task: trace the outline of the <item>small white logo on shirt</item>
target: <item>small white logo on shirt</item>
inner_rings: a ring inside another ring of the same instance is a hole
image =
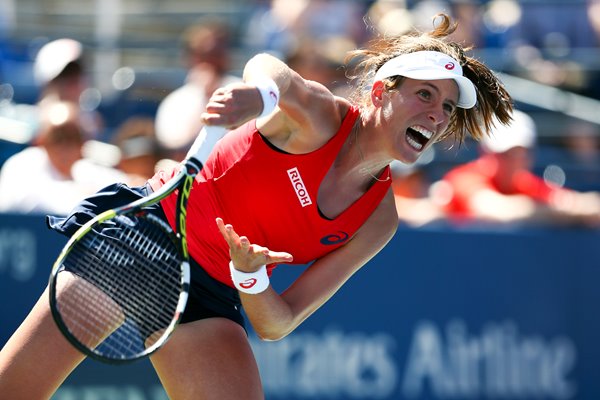
[[[302,207],[304,207],[312,204],[311,198],[308,193],[298,170],[296,166],[294,168],[287,170],[288,175]]]

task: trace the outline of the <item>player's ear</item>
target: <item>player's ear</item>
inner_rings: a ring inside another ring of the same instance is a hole
[[[385,88],[384,83],[380,80],[374,82],[372,87],[371,90],[371,100],[374,106],[379,107],[382,105],[383,93],[384,95]]]

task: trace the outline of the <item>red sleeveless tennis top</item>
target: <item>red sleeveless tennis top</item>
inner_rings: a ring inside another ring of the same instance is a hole
[[[325,218],[318,209],[317,196],[319,187],[351,130],[358,115],[357,108],[351,108],[344,119],[339,131],[321,148],[306,154],[291,154],[277,150],[257,131],[254,120],[230,132],[217,143],[192,189],[188,203],[187,218],[187,232],[188,248],[191,255],[214,279],[233,287],[228,266],[230,259],[228,246],[218,229],[215,220],[217,216],[231,224],[239,235],[247,236],[251,242],[268,248],[274,251],[284,251],[293,255],[295,264],[306,264],[327,254],[346,243],[367,219],[382,200],[390,186],[392,180],[376,181],[365,194],[334,219]],[[172,195],[162,201],[162,206],[171,226],[175,227],[174,219],[176,200],[176,195]],[[175,171],[156,173],[150,181],[153,188],[158,189]],[[388,166],[379,177],[385,179],[391,175]],[[269,266],[269,275],[275,266]]]

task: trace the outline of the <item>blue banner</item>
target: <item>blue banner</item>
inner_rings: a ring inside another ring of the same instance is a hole
[[[251,335],[268,399],[561,399],[600,399],[600,387],[596,375],[600,368],[600,318],[595,309],[600,300],[597,284],[600,280],[600,232],[591,230],[523,230],[459,229],[441,226],[416,230],[402,227],[387,247],[359,272],[327,303],[286,339],[276,342],[261,342]],[[66,239],[47,230],[42,216],[0,215],[0,276],[1,310],[0,343],[4,343],[26,315],[46,285],[51,265]],[[163,400],[167,398],[148,360],[116,368],[87,359],[69,378],[53,398],[57,400],[92,399]],[[282,291],[306,267],[300,266],[281,266],[275,272],[272,281],[275,288]]]

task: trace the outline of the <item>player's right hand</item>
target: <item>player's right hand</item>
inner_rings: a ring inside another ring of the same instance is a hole
[[[225,127],[231,129],[237,128],[246,122],[260,115],[263,107],[262,98],[255,86],[240,82],[236,82],[220,88],[214,92],[207,103],[205,112],[200,115],[205,125],[216,125]]]

